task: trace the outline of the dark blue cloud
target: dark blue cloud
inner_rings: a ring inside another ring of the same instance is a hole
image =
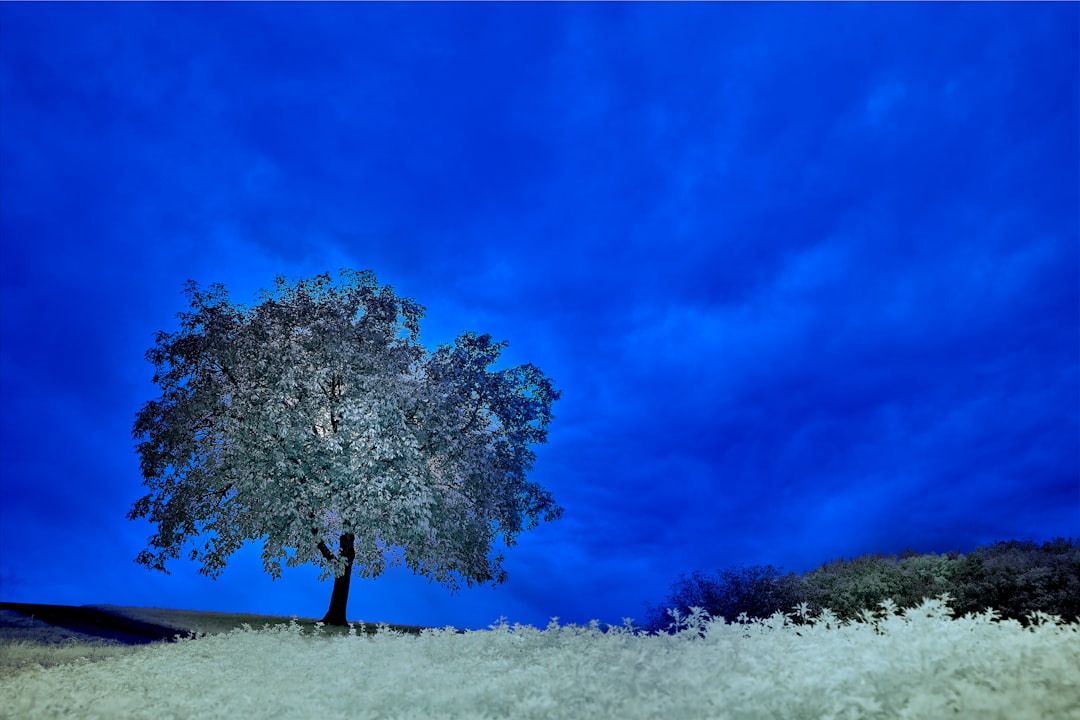
[[[124,603],[321,615],[329,588],[303,569],[274,584],[260,574],[257,552],[245,550],[215,585],[181,562],[172,577],[153,576],[130,563],[150,529],[122,517],[141,489],[129,431],[135,410],[155,393],[142,354],[182,307],[183,281],[221,282],[246,303],[279,272],[296,278],[342,267],[368,268],[428,308],[422,337],[431,347],[469,329],[509,340],[505,364],[536,363],[565,393],[533,474],[566,506],[565,519],[530,532],[508,554],[510,583],[454,595],[400,572],[355,587],[352,615],[391,621],[484,626],[500,614],[525,622],[637,616],[680,572],[755,561],[802,570],[844,554],[965,549],[996,539],[1080,534],[1080,264],[1077,67],[1076,5],[486,5],[28,5],[0,4],[0,379],[2,428],[0,594],[5,600]]]

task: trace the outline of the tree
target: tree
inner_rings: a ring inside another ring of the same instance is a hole
[[[147,356],[162,394],[138,411],[133,430],[147,494],[133,505],[128,519],[147,518],[157,529],[135,561],[160,571],[191,541],[190,560],[202,562],[201,573],[217,578],[230,555],[247,541],[263,541],[263,568],[276,579],[285,567],[314,563],[335,580],[325,623],[345,625],[350,576],[377,577],[388,565],[399,564],[450,587],[506,580],[502,553],[491,553],[497,537],[509,548],[521,531],[562,516],[550,492],[525,478],[536,458],[529,446],[546,442],[552,404],[560,394],[536,367],[528,365],[497,371],[492,369],[506,343],[469,332],[431,353],[418,341],[422,306],[377,283],[373,273],[342,270],[337,285],[328,273],[290,285],[282,276],[253,308],[233,304],[222,284],[203,291],[191,280],[185,287],[191,310],[178,314],[180,330],[159,333]]]

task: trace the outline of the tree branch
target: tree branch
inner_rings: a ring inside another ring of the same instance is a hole
[[[460,433],[464,433],[469,430],[469,429],[477,418],[479,410],[482,406],[483,398],[478,394],[477,401],[470,418],[464,427],[461,428]]]
[[[326,545],[324,541],[320,540],[317,546],[323,556],[326,560],[330,562],[335,562],[336,558]]]
[[[224,365],[220,363],[214,363],[218,370],[222,372],[227,378],[235,387],[239,387],[240,384],[229,368]]]

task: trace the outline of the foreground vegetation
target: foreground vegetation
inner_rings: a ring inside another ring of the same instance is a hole
[[[427,630],[420,634],[395,633],[328,635],[307,633],[296,623],[144,646],[123,656],[50,668],[33,667],[0,677],[0,717],[9,718],[321,718],[740,718],[931,718],[1043,720],[1080,718],[1080,626],[1040,615],[1026,627],[988,614],[952,619],[945,603],[937,599],[900,613],[891,604],[847,624],[828,611],[812,617],[805,606],[792,616],[729,624],[710,619],[700,610],[687,617],[675,613],[675,634],[646,635],[629,629],[549,625],[545,630],[500,624],[486,631]]]
[[[130,654],[142,647],[101,641],[71,641],[64,643],[43,643],[28,639],[1,637],[0,642],[0,678],[19,671],[35,667],[50,668],[79,661],[86,662],[93,662]]]
[[[143,645],[130,645],[56,628],[42,636],[42,631],[29,628],[3,628],[0,632],[0,677],[31,667],[49,668],[78,661],[92,662],[135,653],[147,646]],[[175,629],[178,636],[199,636],[223,634],[245,627],[266,627],[294,623],[301,633],[326,635],[345,634],[359,630],[368,633],[375,633],[381,629],[408,634],[419,634],[424,628],[419,626],[388,624],[357,625],[352,628],[326,626],[314,619],[246,614],[154,608],[122,607],[100,605],[93,608],[126,618]]]
[[[219,718],[248,716],[350,718],[560,717],[861,718],[1080,719],[1080,544],[1069,539],[1042,544],[1013,541],[982,547],[968,554],[872,556],[828,563],[804,575],[784,574],[770,566],[745,566],[679,578],[665,604],[652,609],[647,628],[559,627],[554,621],[544,630],[502,623],[480,633],[368,624],[336,629],[311,620],[145,608],[97,608],[197,636],[172,643],[130,646],[62,631],[49,643],[7,628],[0,640],[0,718]]]

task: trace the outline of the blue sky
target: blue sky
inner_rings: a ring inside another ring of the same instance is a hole
[[[249,302],[280,273],[294,279],[344,267],[367,269],[428,308],[420,338],[431,348],[469,329],[509,341],[505,364],[535,363],[564,393],[532,477],[552,490],[566,515],[527,534],[508,553],[509,582],[454,594],[403,571],[352,584],[350,619],[483,628],[500,616],[531,624],[641,619],[680,573],[762,562],[801,572],[828,560],[871,552],[966,550],[999,539],[1080,536],[1080,176],[1078,4],[2,4],[0,10],[0,600],[70,604],[101,603],[322,616],[331,593],[314,568],[294,569],[274,583],[262,572],[257,548],[240,552],[216,583],[181,561],[168,577],[133,564],[152,528],[123,517],[143,490],[130,430],[137,409],[156,394],[143,353],[184,307],[183,281],[223,282],[238,301]]]

